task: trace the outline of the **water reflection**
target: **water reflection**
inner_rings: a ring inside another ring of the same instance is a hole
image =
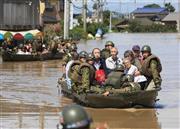
[[[157,114],[156,110],[148,109],[144,110],[140,109],[139,110],[135,109],[122,110],[116,109],[92,109],[88,108],[87,110],[91,116],[92,116],[93,120],[92,128],[99,127],[100,125],[107,124],[110,129],[126,129],[124,128],[133,129],[161,129],[161,127],[158,121]],[[2,124],[3,122],[2,128],[5,129],[11,127],[13,124],[13,128],[28,129],[32,128],[37,129],[56,129],[57,124],[59,124],[59,118],[58,113],[49,113],[44,111],[43,107],[41,107],[40,112],[25,113],[21,112],[21,111],[15,114],[1,114]]]
[[[0,63],[0,74],[1,78],[0,83],[1,83],[0,88],[1,90],[0,95],[11,100],[20,100],[24,102],[25,103],[37,104],[41,104],[43,102],[48,103],[53,106],[58,106],[59,102],[58,103],[57,84],[57,78],[61,76],[62,74],[60,71],[62,65],[61,61],[57,60],[59,61],[39,62],[6,62]]]
[[[140,109],[106,109],[108,110],[102,109],[90,109],[88,110],[91,115],[95,117],[93,117],[94,122],[94,126],[96,126],[100,124],[101,123],[107,123],[110,128],[119,128],[126,129],[124,128],[133,129],[138,128],[143,129],[148,128],[159,129],[161,128],[159,123],[158,121],[157,114],[156,110],[150,109],[144,109],[146,110]]]

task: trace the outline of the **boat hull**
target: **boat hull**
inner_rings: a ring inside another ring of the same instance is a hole
[[[21,55],[15,54],[11,52],[6,52],[5,50],[2,54],[2,60],[6,62],[7,61],[38,61],[49,60],[62,59],[63,57],[63,53],[59,53],[55,54],[49,53],[38,55],[27,55],[25,54]]]
[[[67,87],[65,82],[62,82],[60,85],[62,93],[64,93],[65,96],[75,100],[73,101],[77,103],[86,106],[98,108],[127,108],[140,106],[143,107],[153,107],[155,106],[156,98],[160,89],[156,89],[147,91],[143,90],[136,92],[130,93],[126,93],[112,94],[108,96],[103,96],[102,94],[98,94],[92,93],[77,95],[79,94],[74,93],[70,90]]]

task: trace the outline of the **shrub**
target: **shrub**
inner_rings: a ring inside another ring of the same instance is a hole
[[[138,22],[136,21],[132,21],[129,23],[128,32],[177,32],[176,27],[176,25],[167,25],[157,24],[153,23],[152,25],[142,25]]]

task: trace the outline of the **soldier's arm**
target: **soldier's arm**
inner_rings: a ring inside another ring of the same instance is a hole
[[[152,60],[150,63],[150,68],[152,72],[153,80],[156,86],[160,86],[161,85],[161,81],[162,81],[159,73],[157,69],[158,65],[157,61],[156,60]]]
[[[81,70],[82,74],[82,87],[83,91],[85,91],[89,90],[90,84],[90,69],[86,67],[82,68],[82,72]]]
[[[68,62],[69,60],[68,55],[65,55],[63,58],[63,66],[65,66]]]

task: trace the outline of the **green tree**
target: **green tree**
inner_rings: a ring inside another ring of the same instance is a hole
[[[94,3],[92,8],[95,10],[99,9],[98,8],[98,4],[96,3]]]
[[[147,4],[149,5],[145,5],[144,8],[161,8],[161,6],[157,4]]]
[[[105,10],[103,13],[104,20],[104,24],[105,26],[109,26],[110,20],[109,22],[110,18],[110,11],[109,10]]]
[[[170,2],[169,3],[165,3],[165,8],[170,12],[174,12],[175,10],[175,9]]]

